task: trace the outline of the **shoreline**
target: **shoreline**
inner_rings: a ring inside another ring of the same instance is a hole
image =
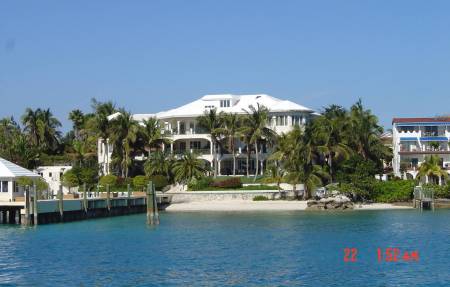
[[[281,200],[271,201],[260,201],[238,200],[218,200],[216,201],[195,201],[175,203],[169,205],[165,210],[167,212],[188,212],[216,211],[220,212],[227,211],[307,211],[307,201],[285,201]],[[386,210],[409,209],[413,209],[412,206],[397,205],[388,203],[374,203],[370,204],[355,204],[353,209],[348,210]]]

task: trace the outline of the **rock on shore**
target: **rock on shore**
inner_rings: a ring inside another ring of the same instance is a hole
[[[343,195],[336,195],[338,196],[323,198],[319,200],[309,200],[307,203],[307,210],[339,210],[352,209],[355,207],[349,198]]]

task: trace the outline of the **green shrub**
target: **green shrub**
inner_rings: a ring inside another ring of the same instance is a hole
[[[135,176],[132,181],[133,183],[133,187],[137,190],[141,191],[145,189],[149,182],[149,181],[148,177],[141,175],[137,175],[139,176]]]
[[[76,170],[72,169],[67,171],[63,174],[62,183],[63,185],[69,188],[75,187],[80,185],[80,181],[77,173]]]
[[[394,202],[408,201],[412,199],[415,183],[414,181],[410,180],[395,180],[391,181],[376,181],[374,185],[373,191],[374,195],[373,197],[375,201],[380,202],[385,202],[389,203]]]
[[[240,188],[242,187],[242,183],[240,178],[238,177],[231,177],[229,178],[217,180],[211,183],[212,188],[213,187],[224,188],[235,189]]]
[[[427,184],[423,186],[427,188],[432,188],[434,191],[434,196],[437,198],[450,198],[450,185],[439,185],[431,184]]]
[[[113,175],[105,175],[100,178],[99,183],[102,187],[102,189],[105,189],[107,185],[110,185],[110,187],[115,187],[117,184],[117,177]]]
[[[265,201],[269,200],[268,197],[261,195],[257,195],[259,196],[255,196],[253,199],[253,201]]]
[[[188,190],[197,191],[203,190],[207,190],[210,186],[213,181],[214,180],[210,177],[203,177],[199,179],[194,178],[189,182],[188,186]]]
[[[152,181],[155,186],[155,189],[158,191],[162,191],[164,187],[165,187],[169,184],[167,179],[165,176],[161,175],[154,175],[149,177],[149,181]]]

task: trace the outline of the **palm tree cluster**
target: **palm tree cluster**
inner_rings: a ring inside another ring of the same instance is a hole
[[[276,179],[278,186],[283,180],[292,183],[295,187],[301,183],[305,186],[305,198],[310,195],[315,186],[336,181],[346,181],[345,175],[354,173],[354,161],[370,163],[374,168],[373,173],[382,171],[383,161],[390,161],[391,151],[383,145],[379,137],[382,132],[377,119],[369,110],[365,109],[360,101],[347,110],[339,106],[332,105],[324,109],[322,115],[316,117],[303,127],[297,126],[289,133],[278,135],[270,128],[269,108],[260,105],[250,106],[241,113],[219,113],[214,109],[207,110],[203,115],[197,118],[197,126],[208,133],[211,139],[212,159],[211,166],[193,154],[188,153],[176,158],[166,150],[163,146],[172,143],[156,118],[151,118],[138,123],[127,110],[118,108],[111,102],[102,102],[92,99],[92,112],[85,113],[78,109],[71,111],[68,117],[72,122],[72,130],[62,137],[59,129],[61,125],[49,109],[26,109],[20,124],[12,118],[0,119],[0,156],[6,158],[29,168],[42,164],[51,164],[60,159],[78,167],[99,171],[97,155],[98,144],[106,148],[105,155],[112,151],[111,162],[107,162],[107,171],[125,178],[134,175],[145,174],[149,176],[162,175],[170,182],[176,181],[185,183],[194,178],[199,178],[209,173],[215,177],[218,173],[218,161],[223,153],[231,154],[233,159],[231,175],[236,175],[237,157],[245,156],[247,177],[253,171],[256,177],[264,161],[267,175]],[[250,160],[254,157],[254,169],[250,171]],[[262,152],[271,154],[268,158],[261,158]],[[138,156],[146,162],[135,160]],[[109,157],[105,156],[104,163]]]
[[[346,179],[338,175],[349,174],[344,170],[350,161],[369,162],[376,167],[369,176],[373,177],[377,172],[382,173],[383,161],[390,161],[393,152],[381,142],[380,137],[383,130],[378,124],[377,118],[368,110],[364,109],[360,100],[348,110],[335,105],[325,108],[322,114],[306,125],[304,129],[297,127],[287,134],[281,134],[270,158],[273,166],[283,172],[287,181],[294,185],[304,183],[304,197],[308,198],[315,187],[337,180],[342,181]],[[271,168],[272,174],[275,169]]]

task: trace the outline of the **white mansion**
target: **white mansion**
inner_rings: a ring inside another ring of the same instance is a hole
[[[229,113],[244,114],[250,105],[257,106],[257,104],[265,106],[269,109],[270,127],[279,134],[290,131],[294,125],[303,125],[316,114],[311,109],[287,100],[282,100],[265,94],[247,95],[237,95],[226,94],[222,95],[207,95],[197,100],[177,108],[153,114],[136,114],[132,117],[139,122],[152,117],[159,120],[164,133],[169,136],[172,142],[169,146],[162,147],[176,155],[188,152],[196,152],[203,159],[211,164],[213,157],[211,139],[208,133],[197,126],[196,119],[210,109],[216,109],[218,113],[223,112]],[[106,145],[101,138],[98,143],[98,154],[99,164],[104,174],[108,174],[112,151],[112,147],[108,140]],[[232,155],[227,151],[218,151],[217,156],[219,175],[227,175],[232,174]],[[237,155],[236,174],[244,174],[246,170],[246,152],[247,146],[241,142],[237,142]],[[259,156],[261,167],[265,166],[264,162],[267,157],[267,148],[262,145]],[[255,155],[253,150],[248,170],[255,172]],[[116,116],[111,114],[110,119]]]
[[[393,118],[393,168],[395,176],[405,176],[412,179],[417,177],[419,165],[424,162],[426,156],[437,155],[440,159],[441,167],[450,173],[450,117],[438,117],[436,118]]]

